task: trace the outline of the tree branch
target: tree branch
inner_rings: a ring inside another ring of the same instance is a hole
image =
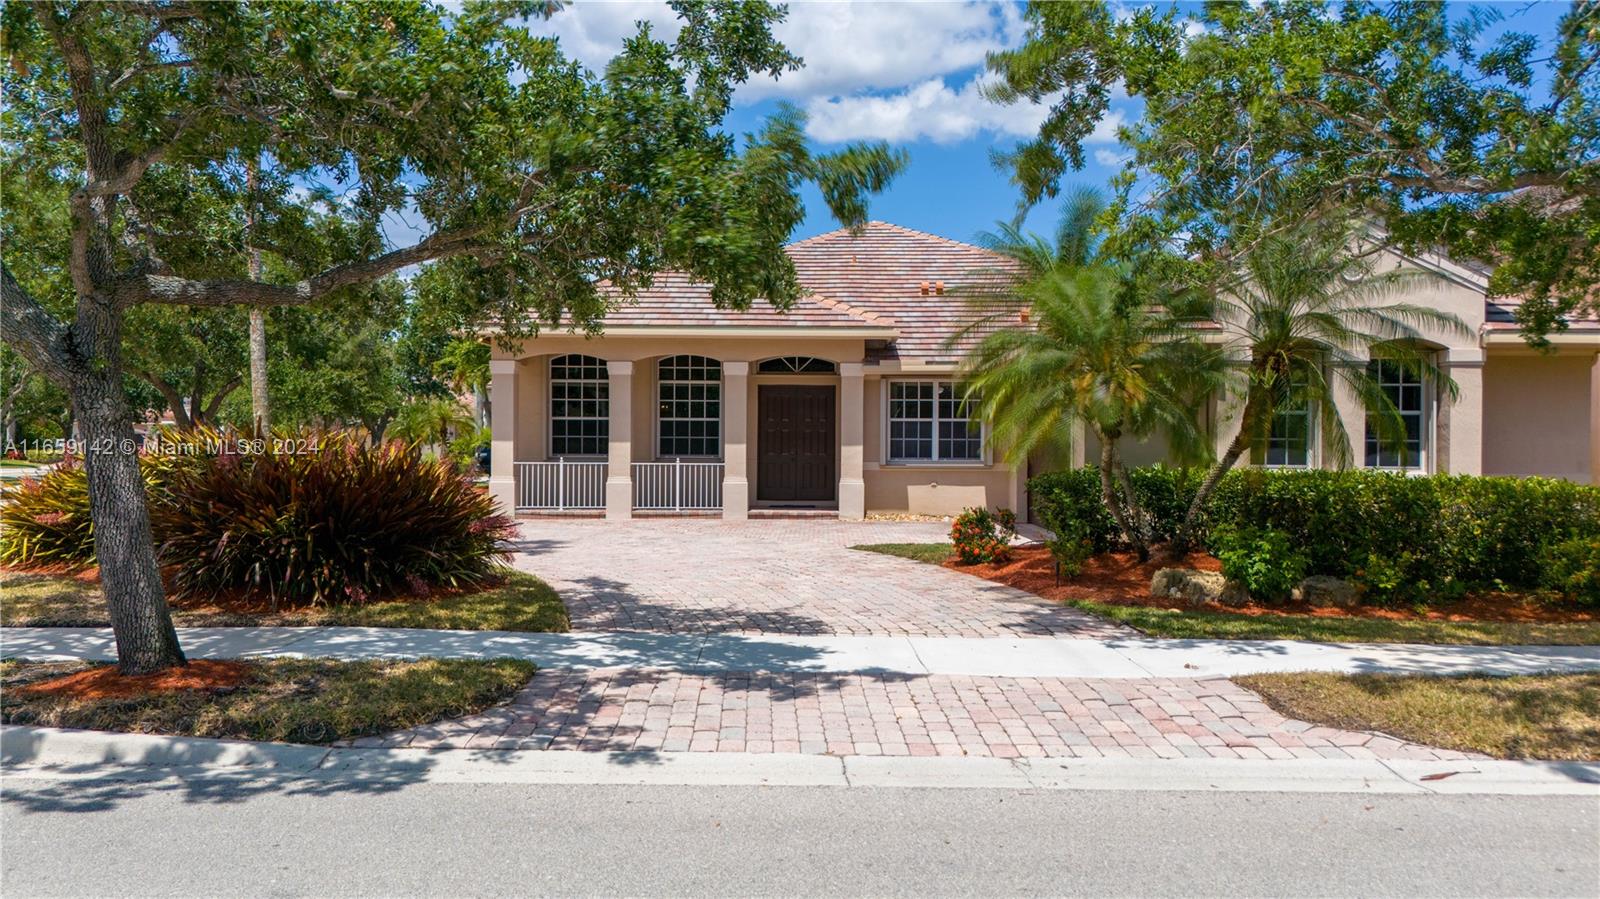
[[[175,424],[181,429],[188,430],[192,427],[192,421],[176,388],[164,379],[146,370],[130,366],[127,371],[151,384],[161,395],[173,412]]]
[[[79,370],[72,348],[69,329],[42,307],[14,278],[4,263],[0,261],[0,332],[6,341],[36,369],[64,388],[77,375]]]
[[[142,302],[212,307],[233,305],[278,306],[305,305],[341,288],[370,282],[409,266],[465,253],[482,248],[476,241],[487,229],[478,227],[433,235],[410,247],[389,252],[368,260],[339,265],[291,285],[278,285],[239,279],[218,279],[198,280],[159,274],[139,274],[120,280],[113,290],[117,302],[124,307]]]
[[[243,380],[241,375],[236,375],[222,385],[207,404],[203,412],[203,418],[206,423],[214,422],[224,400],[238,388],[242,386]]]

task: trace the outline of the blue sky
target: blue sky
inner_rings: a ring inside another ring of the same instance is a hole
[[[789,18],[776,29],[777,35],[807,66],[776,81],[766,79],[741,88],[728,124],[734,131],[751,131],[782,101],[793,103],[810,113],[809,135],[821,150],[837,147],[844,141],[883,139],[910,152],[910,167],[872,206],[872,217],[966,241],[1014,213],[1018,194],[1005,176],[990,164],[989,152],[1035,132],[1044,110],[1025,106],[1002,107],[984,101],[977,93],[986,52],[1015,46],[1022,37],[1021,6],[1013,3],[911,2],[805,2],[789,2]],[[566,53],[598,71],[642,20],[649,21],[659,37],[675,34],[674,15],[661,0],[581,0],[548,21],[532,26],[534,33],[557,35]],[[1118,167],[1121,151],[1114,137],[1117,122],[1138,118],[1137,102],[1121,97],[1086,148],[1086,167],[1069,181],[1104,188]],[[1548,35],[1566,3],[1501,3],[1506,27]],[[807,195],[808,218],[793,237],[804,238],[836,227],[814,190]],[[1057,211],[1045,204],[1031,212],[1027,225],[1043,232],[1052,229]]]

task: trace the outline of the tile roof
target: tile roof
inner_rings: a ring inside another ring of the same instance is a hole
[[[606,317],[607,328],[625,326],[863,327],[894,328],[899,335],[893,346],[876,352],[876,358],[916,357],[955,358],[961,349],[945,349],[944,343],[974,315],[966,301],[956,295],[959,288],[973,286],[987,274],[1014,265],[1007,257],[975,246],[875,220],[866,224],[857,235],[844,228],[786,246],[802,286],[812,293],[783,313],[759,301],[748,311],[720,310],[711,302],[709,286],[674,271],[657,275],[651,288],[639,292],[634,302],[620,302]],[[943,281],[944,295],[937,293]]]
[[[1016,266],[1014,261],[1003,255],[969,244],[875,220],[854,234],[843,228],[791,244],[786,249],[796,267],[799,281],[813,292],[876,312],[892,320],[901,334],[893,347],[879,356],[957,358],[964,347],[945,348],[946,341],[975,317],[974,308],[959,293]],[[944,283],[944,295],[937,293],[938,283]]]
[[[712,302],[709,283],[696,281],[682,272],[665,272],[655,275],[651,288],[639,291],[634,301],[620,301],[606,314],[607,328],[622,326],[735,327],[892,328],[893,324],[877,314],[822,296],[801,297],[789,310],[780,311],[759,300],[747,311],[720,309]]]
[[[970,244],[884,222],[872,220],[857,233],[843,228],[793,243],[785,248],[796,267],[799,283],[811,293],[783,313],[758,300],[748,311],[720,310],[711,302],[709,285],[692,281],[685,273],[660,273],[651,288],[640,292],[635,302],[621,303],[607,315],[606,326],[758,327],[893,328],[899,337],[887,346],[869,348],[868,361],[895,359],[953,360],[960,357],[977,336],[946,349],[946,342],[976,314],[960,292],[1017,265],[1006,256]],[[1515,330],[1515,299],[1485,299],[1485,329]],[[1600,321],[1588,317],[1571,322],[1573,329],[1588,331],[1600,327]],[[945,287],[942,296],[936,289],[941,281]]]

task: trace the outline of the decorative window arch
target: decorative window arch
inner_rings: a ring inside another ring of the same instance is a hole
[[[722,365],[718,360],[692,355],[678,355],[661,359],[658,366],[658,457],[719,457],[721,452],[721,391]]]
[[[609,436],[609,377],[606,361],[579,353],[553,357],[550,362],[550,402],[551,456],[598,456],[607,453]]]
[[[837,371],[836,365],[832,361],[808,356],[784,356],[763,360],[757,364],[757,374],[831,374]]]

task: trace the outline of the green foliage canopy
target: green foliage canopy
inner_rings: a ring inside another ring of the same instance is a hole
[[[1263,236],[1334,209],[1360,213],[1382,223],[1391,239],[1409,250],[1441,247],[1457,258],[1495,263],[1491,293],[1526,298],[1518,313],[1533,343],[1600,302],[1592,287],[1600,281],[1600,0],[1572,2],[1549,41],[1512,29],[1490,37],[1502,11],[1483,5],[1464,11],[1446,3],[1309,2],[1211,3],[1192,14],[1149,6],[1120,19],[1107,3],[1029,3],[1027,39],[1017,48],[991,55],[989,66],[1000,77],[989,93],[1000,102],[1049,101],[1052,107],[1038,134],[1007,156],[1027,205],[1058,192],[1063,173],[1083,166],[1083,145],[1119,87],[1145,104],[1143,118],[1120,133],[1134,152],[1121,177],[1121,210],[1130,240],[1179,236],[1195,254],[1241,252]]]

